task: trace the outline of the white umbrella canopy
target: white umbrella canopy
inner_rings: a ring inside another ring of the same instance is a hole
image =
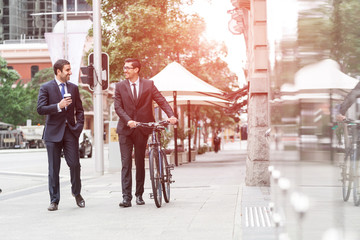
[[[177,96],[176,101],[177,101],[177,105],[186,105],[189,103],[192,105],[197,105],[212,106],[225,107],[223,108],[229,107],[229,102],[220,98],[210,96],[186,95],[179,95],[181,96]],[[175,101],[174,100],[173,96],[165,96],[165,98],[169,103],[173,103]]]
[[[225,102],[225,98],[222,91],[207,83],[202,80],[194,75],[181,65],[176,62],[172,62],[166,66],[163,70],[150,79],[155,82],[154,83],[158,90],[166,97],[167,97],[167,101],[173,102],[174,106],[175,116],[177,116],[177,105],[187,105],[189,106],[197,103],[200,105],[210,105],[210,100],[212,100],[214,106],[214,102],[223,99]],[[176,166],[178,165],[177,152],[177,128],[174,128],[175,156],[175,162]],[[212,99],[208,99],[205,102],[205,98],[201,99],[194,99],[195,96],[212,97]],[[189,131],[189,150],[190,148],[190,143],[191,135]],[[191,158],[191,151],[189,151],[189,162]]]
[[[286,84],[282,85],[281,90],[283,100],[307,99],[309,101],[318,101],[325,100],[330,98],[338,100],[348,92],[354,88],[359,81],[356,79],[351,77],[340,71],[340,67],[338,63],[331,59],[326,59],[306,66],[300,69],[295,75],[295,84]],[[330,90],[332,94],[330,95]]]
[[[211,96],[220,97],[224,94],[222,91],[198,78],[177,62],[172,62],[166,66],[163,70],[150,79],[154,81],[154,83],[158,90],[161,91],[164,96],[172,96],[174,91],[176,91],[178,96],[183,95],[207,95]]]
[[[353,89],[359,81],[351,77],[340,71],[339,64],[335,61],[331,59],[326,59],[319,62],[312,64],[306,66],[299,70],[295,75],[295,88],[302,90],[306,90],[315,89],[319,90],[321,89],[325,90],[330,89]]]

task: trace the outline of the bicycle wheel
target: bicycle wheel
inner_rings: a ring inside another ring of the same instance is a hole
[[[354,166],[353,171],[353,197],[355,207],[360,205],[360,178],[360,168],[359,170],[360,165],[358,160],[356,160],[356,162],[352,165]]]
[[[354,157],[353,151],[352,149],[348,149],[348,150],[346,153],[344,161],[342,165],[341,166],[342,186],[343,199],[344,201],[348,201],[350,195],[352,183],[352,176],[351,159],[355,158]]]
[[[154,149],[151,150],[149,158],[149,164],[150,176],[152,187],[153,195],[155,203],[158,208],[161,207],[162,201],[162,194],[161,181],[161,177],[159,169],[159,157],[158,150],[154,148]]]
[[[164,174],[163,173],[162,189],[164,197],[164,200],[167,204],[170,200],[170,191],[171,175],[167,160],[166,155],[163,151],[161,151],[162,163],[162,171]]]

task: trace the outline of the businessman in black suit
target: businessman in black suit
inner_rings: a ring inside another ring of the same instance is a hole
[[[43,84],[40,88],[38,97],[37,112],[41,115],[47,115],[43,136],[46,145],[48,157],[50,205],[48,208],[49,212],[57,210],[60,199],[60,194],[59,175],[61,159],[61,151],[63,150],[67,164],[70,168],[71,182],[71,186],[72,193],[75,198],[77,205],[81,208],[85,208],[85,202],[80,193],[81,189],[79,151],[79,137],[82,131],[84,123],[84,113],[78,87],[75,84],[68,82],[72,73],[70,64],[67,60],[61,59],[55,63],[53,67],[55,75],[55,79]],[[71,97],[66,97],[66,94],[71,94]]]
[[[121,207],[131,207],[132,193],[132,155],[133,147],[135,150],[136,177],[136,189],[135,193],[137,206],[145,204],[142,195],[144,191],[145,169],[145,165],[144,161],[147,142],[148,137],[152,130],[144,128],[135,128],[138,122],[154,122],[153,109],[153,101],[155,101],[167,115],[171,124],[175,124],[177,120],[174,116],[173,110],[155,86],[153,81],[144,79],[139,77],[141,66],[139,60],[133,58],[125,59],[125,63],[123,68],[126,80],[117,83],[115,89],[115,110],[119,118],[117,127],[117,131],[119,138],[122,166],[121,176],[123,201],[118,205]]]

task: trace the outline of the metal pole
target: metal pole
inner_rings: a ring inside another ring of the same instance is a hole
[[[101,55],[102,57],[101,48],[101,25],[100,18],[101,20],[100,9],[100,4],[101,0],[93,0],[93,21],[94,43],[94,98],[94,129],[95,151],[95,169],[97,174],[102,175],[104,174],[104,166],[103,135],[104,131],[103,120],[102,89],[101,82],[102,84],[102,77],[101,73],[102,69],[102,62]]]
[[[333,93],[332,89],[330,89],[329,98],[329,102],[330,118],[330,122],[328,124],[331,126],[327,126],[326,130],[330,132],[330,158],[332,165],[334,162],[334,157],[333,140],[333,132],[332,128],[334,124],[333,121],[333,100],[332,102]]]
[[[67,29],[67,0],[63,0],[63,6],[64,10],[63,8],[64,20],[64,59],[68,60],[68,46]]]
[[[174,126],[174,147],[175,165],[178,166],[178,156],[177,152],[178,154],[177,147],[177,128],[178,124],[177,122]],[[174,114],[176,118],[178,117],[177,110],[177,104],[176,100],[177,92],[175,91],[173,91],[174,107]]]
[[[189,150],[188,155],[188,162],[191,162],[191,128],[190,111],[190,100],[187,100],[187,104],[188,116],[188,152]]]

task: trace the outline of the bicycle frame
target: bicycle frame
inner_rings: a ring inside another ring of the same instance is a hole
[[[149,145],[151,151],[152,148],[157,150],[158,156],[158,161],[160,172],[160,179],[163,179],[163,173],[162,169],[163,169],[162,163],[161,148],[161,139],[159,135],[161,134],[159,129],[153,128],[151,139],[151,143]]]

